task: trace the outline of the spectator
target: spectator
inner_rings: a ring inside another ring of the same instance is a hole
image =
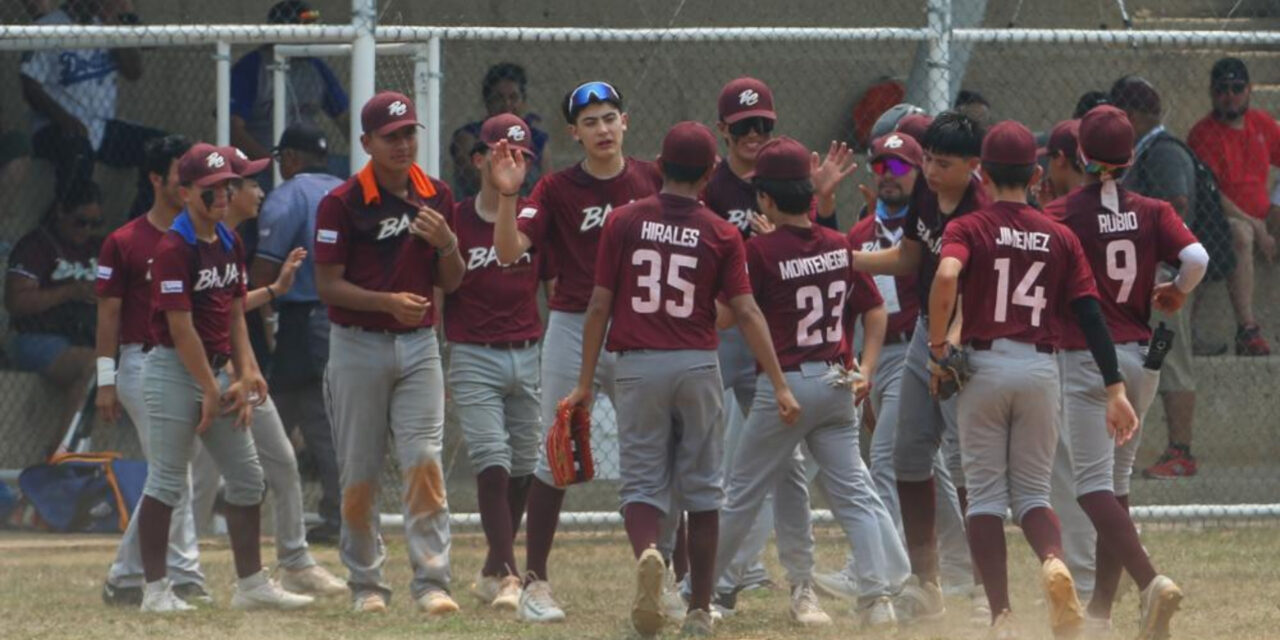
[[[527,77],[522,66],[504,61],[489,68],[482,82],[481,91],[487,114],[485,118],[469,123],[454,131],[450,145],[450,153],[454,163],[453,180],[454,196],[459,200],[475,196],[479,191],[480,177],[470,158],[478,142],[483,120],[502,113],[512,113],[524,119],[532,134],[534,155],[528,167],[521,195],[528,195],[542,174],[550,169],[549,134],[536,126],[542,119],[535,113],[526,113]]]
[[[1072,116],[1072,118],[1077,120],[1081,118],[1090,110],[1099,105],[1110,104],[1110,99],[1108,94],[1101,91],[1092,90],[1084,93],[1079,98]]]
[[[307,532],[308,543],[336,543],[340,530],[340,488],[337,465],[323,390],[323,379],[328,357],[329,324],[327,312],[316,293],[313,262],[316,212],[321,199],[343,181],[325,172],[328,144],[321,130],[302,123],[287,128],[274,151],[284,181],[266,198],[259,217],[257,254],[251,264],[250,279],[257,287],[276,280],[290,251],[303,246],[308,252],[291,290],[271,302],[264,313],[278,318],[275,349],[270,375],[271,392],[287,429],[298,425],[321,482],[322,492],[319,511],[323,522]]]
[[[1276,258],[1276,240],[1269,232],[1266,224],[1270,208],[1268,185],[1270,165],[1280,166],[1280,125],[1264,110],[1249,108],[1252,89],[1246,64],[1238,58],[1222,58],[1213,65],[1210,75],[1211,113],[1202,118],[1190,131],[1187,142],[1200,160],[1214,172],[1221,192],[1223,208],[1229,220],[1237,263],[1227,280],[1229,294],[1238,324],[1235,342],[1236,355],[1263,356],[1271,354],[1270,348],[1257,323],[1253,308],[1254,274],[1253,256],[1255,247],[1270,262]]]
[[[130,81],[137,81],[143,73],[141,53],[137,48],[99,49],[49,49],[23,54],[20,72],[23,97],[31,108],[33,125],[32,148],[35,157],[51,161],[54,166],[58,193],[64,192],[69,185],[91,180],[95,160],[121,167],[136,167],[142,164],[144,143],[161,132],[116,119],[118,75]],[[48,12],[36,20],[37,25],[132,25],[140,23],[130,0],[71,0],[58,9]]]
[[[263,45],[239,59],[232,68],[231,89],[231,143],[253,159],[269,157],[274,140],[272,113],[274,103],[271,65],[274,64],[273,45]],[[349,101],[346,93],[331,68],[323,60],[307,57],[290,59],[286,78],[289,101],[286,111],[286,126],[301,122],[317,127],[322,112],[332,119],[341,131],[347,131]],[[266,20],[271,24],[312,24],[319,21],[319,11],[303,0],[285,0],[272,5]]]
[[[94,287],[98,250],[95,233],[102,225],[101,192],[93,182],[74,184],[57,199],[41,225],[20,239],[10,256],[4,298],[13,333],[8,344],[8,355],[17,369],[37,373],[69,394],[58,425],[67,425],[85,400],[90,380],[95,371],[94,347],[96,316]]]
[[[1194,160],[1189,151],[1161,125],[1162,104],[1159,93],[1149,82],[1139,76],[1126,76],[1116,81],[1109,94],[1111,104],[1125,111],[1134,128],[1136,140],[1133,163],[1123,175],[1122,185],[1139,194],[1168,201],[1186,222],[1190,222],[1196,209],[1196,181]],[[1188,309],[1170,316],[1153,309],[1151,320],[1154,326],[1162,322],[1170,326],[1179,338],[1174,340],[1171,352],[1165,357],[1159,381],[1159,390],[1168,428],[1168,446],[1157,462],[1143,471],[1145,477],[1173,477],[1194,475],[1198,469],[1191,453],[1191,442],[1195,408],[1195,383],[1192,371]]]
[[[990,125],[990,104],[984,96],[976,91],[961,89],[954,103],[955,110],[969,117],[984,127]]]

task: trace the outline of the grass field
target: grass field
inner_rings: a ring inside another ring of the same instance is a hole
[[[239,613],[226,608],[231,589],[231,555],[222,540],[210,540],[204,545],[203,564],[219,605],[215,608],[175,617],[144,616],[136,611],[102,606],[98,590],[115,548],[110,537],[37,535],[2,532],[0,540],[0,636],[6,638],[256,638],[403,638],[416,637],[484,639],[527,638],[634,638],[627,621],[633,566],[622,534],[563,534],[552,558],[553,582],[570,618],[564,625],[530,626],[481,607],[465,590],[483,557],[483,537],[469,532],[455,537],[453,552],[455,591],[463,612],[448,620],[426,622],[407,599],[407,562],[401,540],[391,538],[387,574],[396,591],[388,615],[373,617],[351,614],[345,600],[326,601],[313,610],[285,614],[272,612]],[[1280,527],[1199,530],[1187,527],[1147,531],[1144,538],[1160,567],[1180,582],[1187,596],[1174,628],[1176,638],[1275,638],[1280,636],[1280,599],[1277,595]],[[824,605],[837,623],[827,630],[803,630],[790,626],[784,591],[748,591],[739,600],[739,614],[718,627],[720,638],[986,638],[986,630],[969,625],[966,601],[955,600],[946,621],[878,636],[858,631],[846,605],[826,599]],[[1014,608],[1027,638],[1049,638],[1035,583],[1033,558],[1021,537],[1011,530],[1009,538]],[[1136,618],[1136,591],[1128,589],[1116,612],[1116,630],[1109,638],[1131,638]],[[836,567],[844,556],[835,529],[819,530],[819,566]],[[321,562],[338,572],[337,551],[327,547],[316,551]],[[782,574],[771,559],[774,576]]]

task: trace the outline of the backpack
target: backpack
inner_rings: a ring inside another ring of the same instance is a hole
[[[1212,280],[1222,280],[1233,272],[1238,261],[1234,251],[1230,226],[1221,203],[1221,196],[1216,177],[1208,166],[1204,164],[1185,142],[1170,134],[1163,133],[1149,146],[1148,150],[1163,141],[1174,143],[1186,153],[1192,161],[1195,177],[1195,190],[1194,194],[1195,210],[1188,223],[1188,227],[1204,246],[1210,258],[1206,277]]]
[[[147,472],[146,462],[121,459],[120,453],[102,452],[98,453],[64,453],[53,456],[48,462],[29,467],[21,472],[18,483],[25,501],[31,504],[42,523],[50,530],[61,532],[123,532],[136,505],[141,498]]]

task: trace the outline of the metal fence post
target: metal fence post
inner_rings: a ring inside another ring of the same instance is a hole
[[[217,41],[215,54],[216,74],[216,120],[215,141],[218,146],[230,145],[230,88],[231,66],[231,46],[226,40]]]
[[[929,0],[927,8],[927,28],[930,34],[928,42],[926,95],[924,100],[926,111],[935,114],[940,113],[950,108],[950,64],[952,4],[951,0]]]
[[[353,174],[363,167],[368,158],[359,142],[362,131],[358,112],[375,93],[376,61],[376,44],[374,33],[377,14],[376,9],[376,0],[352,0],[352,26],[356,32],[352,44],[350,93],[351,97],[351,111],[349,136],[350,148],[350,170]]]

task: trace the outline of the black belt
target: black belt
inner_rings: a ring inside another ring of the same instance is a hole
[[[220,353],[209,354],[208,361],[215,374],[226,366],[229,360],[229,354]]]
[[[338,327],[369,333],[391,335],[402,335],[412,333],[424,329],[428,329],[429,327],[384,328],[374,328],[357,325],[350,325],[335,323]]]
[[[831,366],[835,365],[844,366],[844,361],[837,359],[831,359],[833,360],[819,361],[807,361],[800,363],[781,367],[782,372],[797,372],[801,371],[803,365],[809,362],[817,362],[827,366]]]
[[[885,334],[884,345],[892,345],[908,343],[912,340],[914,333],[914,327],[902,332]]]
[[[488,348],[500,350],[523,350],[538,344],[538,339],[525,339],[527,340],[508,341],[484,343],[469,343]]]
[[[972,340],[967,344],[973,349],[977,351],[986,351],[992,349],[993,341],[987,340]],[[1036,351],[1040,353],[1053,354],[1057,352],[1057,349],[1054,345],[1046,343],[1036,343],[1034,346]]]

